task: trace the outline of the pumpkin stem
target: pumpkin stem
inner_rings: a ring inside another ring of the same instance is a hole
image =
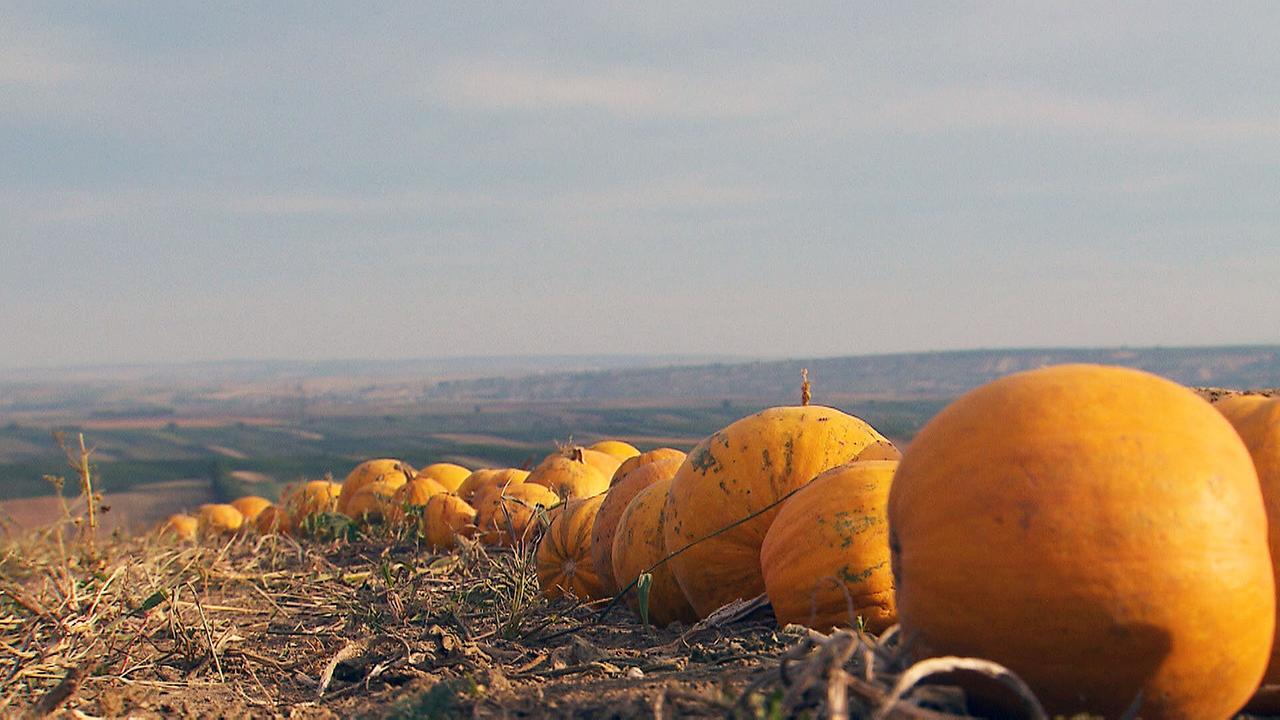
[[[803,406],[807,406],[810,404],[811,396],[811,385],[808,376],[808,368],[802,368],[801,404]]]

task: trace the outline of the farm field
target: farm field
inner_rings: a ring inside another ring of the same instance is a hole
[[[651,624],[638,615],[633,590],[549,593],[542,554],[562,519],[596,495],[549,494],[559,514],[532,515],[505,529],[498,515],[472,516],[476,534],[456,535],[454,549],[436,546],[416,529],[341,508],[311,510],[293,536],[251,529],[220,536],[203,516],[198,543],[145,531],[169,514],[253,494],[277,499],[285,485],[329,476],[339,481],[369,457],[402,457],[418,468],[436,462],[543,470],[552,459],[585,464],[583,445],[606,439],[689,451],[710,437],[728,452],[728,429],[778,411],[766,401],[613,402],[515,402],[382,408],[380,413],[330,409],[298,417],[274,415],[123,414],[43,423],[30,416],[3,427],[4,472],[77,477],[52,437],[88,436],[99,503],[101,527],[90,533],[73,490],[62,501],[39,493],[41,484],[8,484],[6,539],[0,559],[0,594],[11,616],[0,622],[0,641],[13,652],[0,660],[0,710],[75,717],[366,717],[383,718],[540,717],[900,717],[904,718],[1043,717],[1029,691],[999,667],[974,658],[960,673],[945,660],[914,662],[895,629],[863,623],[863,606],[836,612],[856,629],[816,631],[790,623],[796,612],[766,595],[699,608],[696,616]],[[841,408],[871,423],[847,467],[888,468],[948,399],[853,399]],[[818,415],[787,415],[815,429],[829,421],[865,427],[854,418],[820,409]],[[769,448],[752,448],[749,434],[741,436],[746,467],[771,466]],[[505,487],[494,496],[474,489],[476,507],[513,508]],[[687,465],[701,472],[721,465],[701,455]],[[793,444],[787,441],[784,464],[773,472],[791,473]],[[1200,393],[1216,403],[1236,393],[1210,389]],[[695,515],[715,514],[718,503],[698,502]],[[693,539],[690,548],[715,537],[718,531]],[[898,449],[874,441],[880,430]],[[751,562],[767,563],[764,549]]]
[[[645,406],[634,402],[588,403],[521,403],[456,406],[424,411],[399,409],[374,415],[333,413],[304,418],[199,415],[158,418],[116,416],[110,419],[30,418],[0,426],[0,507],[19,527],[35,527],[47,520],[50,501],[25,500],[52,494],[44,475],[67,473],[66,464],[51,431],[82,432],[95,450],[93,459],[104,490],[108,495],[150,489],[162,495],[170,492],[168,483],[183,481],[207,486],[206,498],[228,499],[245,494],[273,496],[284,483],[326,476],[342,477],[363,458],[380,456],[401,457],[414,466],[443,460],[471,467],[520,467],[540,458],[562,441],[591,442],[606,436],[627,440],[642,448],[669,446],[685,449],[736,417],[764,408],[765,403],[714,402]],[[867,417],[894,439],[905,442],[943,402],[922,400],[870,400],[845,406],[849,411]],[[132,504],[129,518],[120,524],[137,529],[155,524],[174,504],[161,502],[152,513]]]
[[[1275,196],[1280,162],[1280,3],[821,3],[800,8],[760,3],[246,3],[0,2],[0,720],[251,719],[1280,720],[1280,250]]]
[[[58,687],[70,669],[77,678],[71,705],[91,716],[170,717],[413,718],[512,717],[520,718],[783,717],[821,702],[821,680],[823,653],[804,628],[779,629],[767,607],[747,608],[742,615],[700,625],[644,626],[622,604],[601,615],[602,606],[540,597],[530,557],[509,551],[490,552],[479,547],[440,556],[413,546],[377,543],[299,545],[287,539],[244,537],[227,543],[183,547],[138,540],[111,545],[99,579],[85,577],[81,592],[100,599],[96,607],[66,612],[67,625],[103,633],[99,643],[78,634],[56,641],[47,625],[34,631],[46,651],[19,663],[21,679],[10,683],[0,703],[7,713]],[[8,559],[1,568],[8,579],[48,570],[46,558]],[[781,661],[790,655],[793,675],[780,675]],[[16,668],[12,660],[0,660],[0,668],[10,677]],[[888,653],[879,661],[882,673],[893,667]]]

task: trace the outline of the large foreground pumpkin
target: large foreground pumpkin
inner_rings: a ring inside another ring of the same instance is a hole
[[[614,535],[621,517],[634,497],[642,490],[658,480],[669,480],[680,466],[680,460],[670,459],[665,461],[633,466],[632,470],[610,487],[597,515],[591,538],[593,564],[606,592],[616,594],[621,588],[614,580],[612,555]]]
[[[690,548],[670,560],[672,571],[694,608],[703,617],[729,601],[753,597],[765,591],[758,553],[765,535],[778,512],[778,507],[766,508],[824,471],[855,459],[867,446],[885,439],[862,420],[825,406],[774,407],[737,421],[710,436],[691,451],[672,481],[664,533],[668,552]]]
[[[1006,665],[1029,683],[1051,714],[1122,714],[1141,692],[1143,718],[1227,718],[1243,705],[1260,682],[1269,656],[1275,617],[1275,597],[1262,496],[1249,454],[1231,426],[1195,393],[1158,377],[1130,369],[1071,364],[1015,374],[965,394],[931,420],[909,446],[892,484],[889,514],[898,611],[907,649],[917,656],[944,654],[985,657]]]
[[[1268,516],[1269,543],[1274,570],[1280,578],[1280,524],[1280,398],[1268,398],[1258,395],[1239,395],[1219,401],[1215,406],[1231,423],[1245,443],[1255,464]],[[1273,642],[1271,658],[1264,680],[1269,684],[1280,684],[1280,642]]]
[[[601,583],[591,555],[591,535],[593,526],[604,496],[567,501],[555,511],[546,532],[539,542],[535,557],[537,574],[543,593],[550,597],[559,597],[569,594],[582,600],[600,599],[610,596]]]
[[[668,563],[660,562],[667,556],[663,528],[664,509],[667,503],[671,477],[657,479],[640,490],[624,510],[612,540],[611,560],[613,575],[620,590],[635,581],[643,572],[649,572],[651,576],[648,598],[649,619],[656,625],[664,626],[674,621],[693,622],[698,616],[677,583]],[[627,602],[633,610],[639,611],[639,599],[637,589],[627,592]]]
[[[761,564],[766,590],[780,626],[795,623],[825,631],[835,627],[852,627],[861,619],[869,631],[877,634],[896,622],[890,559],[887,505],[892,478],[898,463],[889,459],[851,462],[824,472],[785,502],[765,537],[761,550]]]

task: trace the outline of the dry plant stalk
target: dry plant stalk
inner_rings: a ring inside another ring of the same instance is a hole
[[[79,518],[73,518],[65,502],[61,497],[62,479],[58,477],[55,483],[62,507],[64,518],[79,527],[81,545],[87,561],[91,564],[98,562],[97,549],[97,531],[99,526],[97,512],[97,504],[103,499],[94,489],[90,458],[95,448],[87,447],[83,433],[77,433],[78,447],[69,446],[65,434],[61,431],[54,431],[54,438],[59,447],[65,454],[68,464],[78,477],[82,496],[85,500],[85,517],[83,521]],[[49,475],[45,478],[54,481]]]

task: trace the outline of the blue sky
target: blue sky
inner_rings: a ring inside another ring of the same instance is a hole
[[[696,353],[795,356],[1003,346],[1273,343],[1280,335],[1280,3],[1124,3],[809,3],[789,11],[747,3],[538,4],[18,2],[0,12],[0,366],[249,358],[364,358],[531,353]]]

